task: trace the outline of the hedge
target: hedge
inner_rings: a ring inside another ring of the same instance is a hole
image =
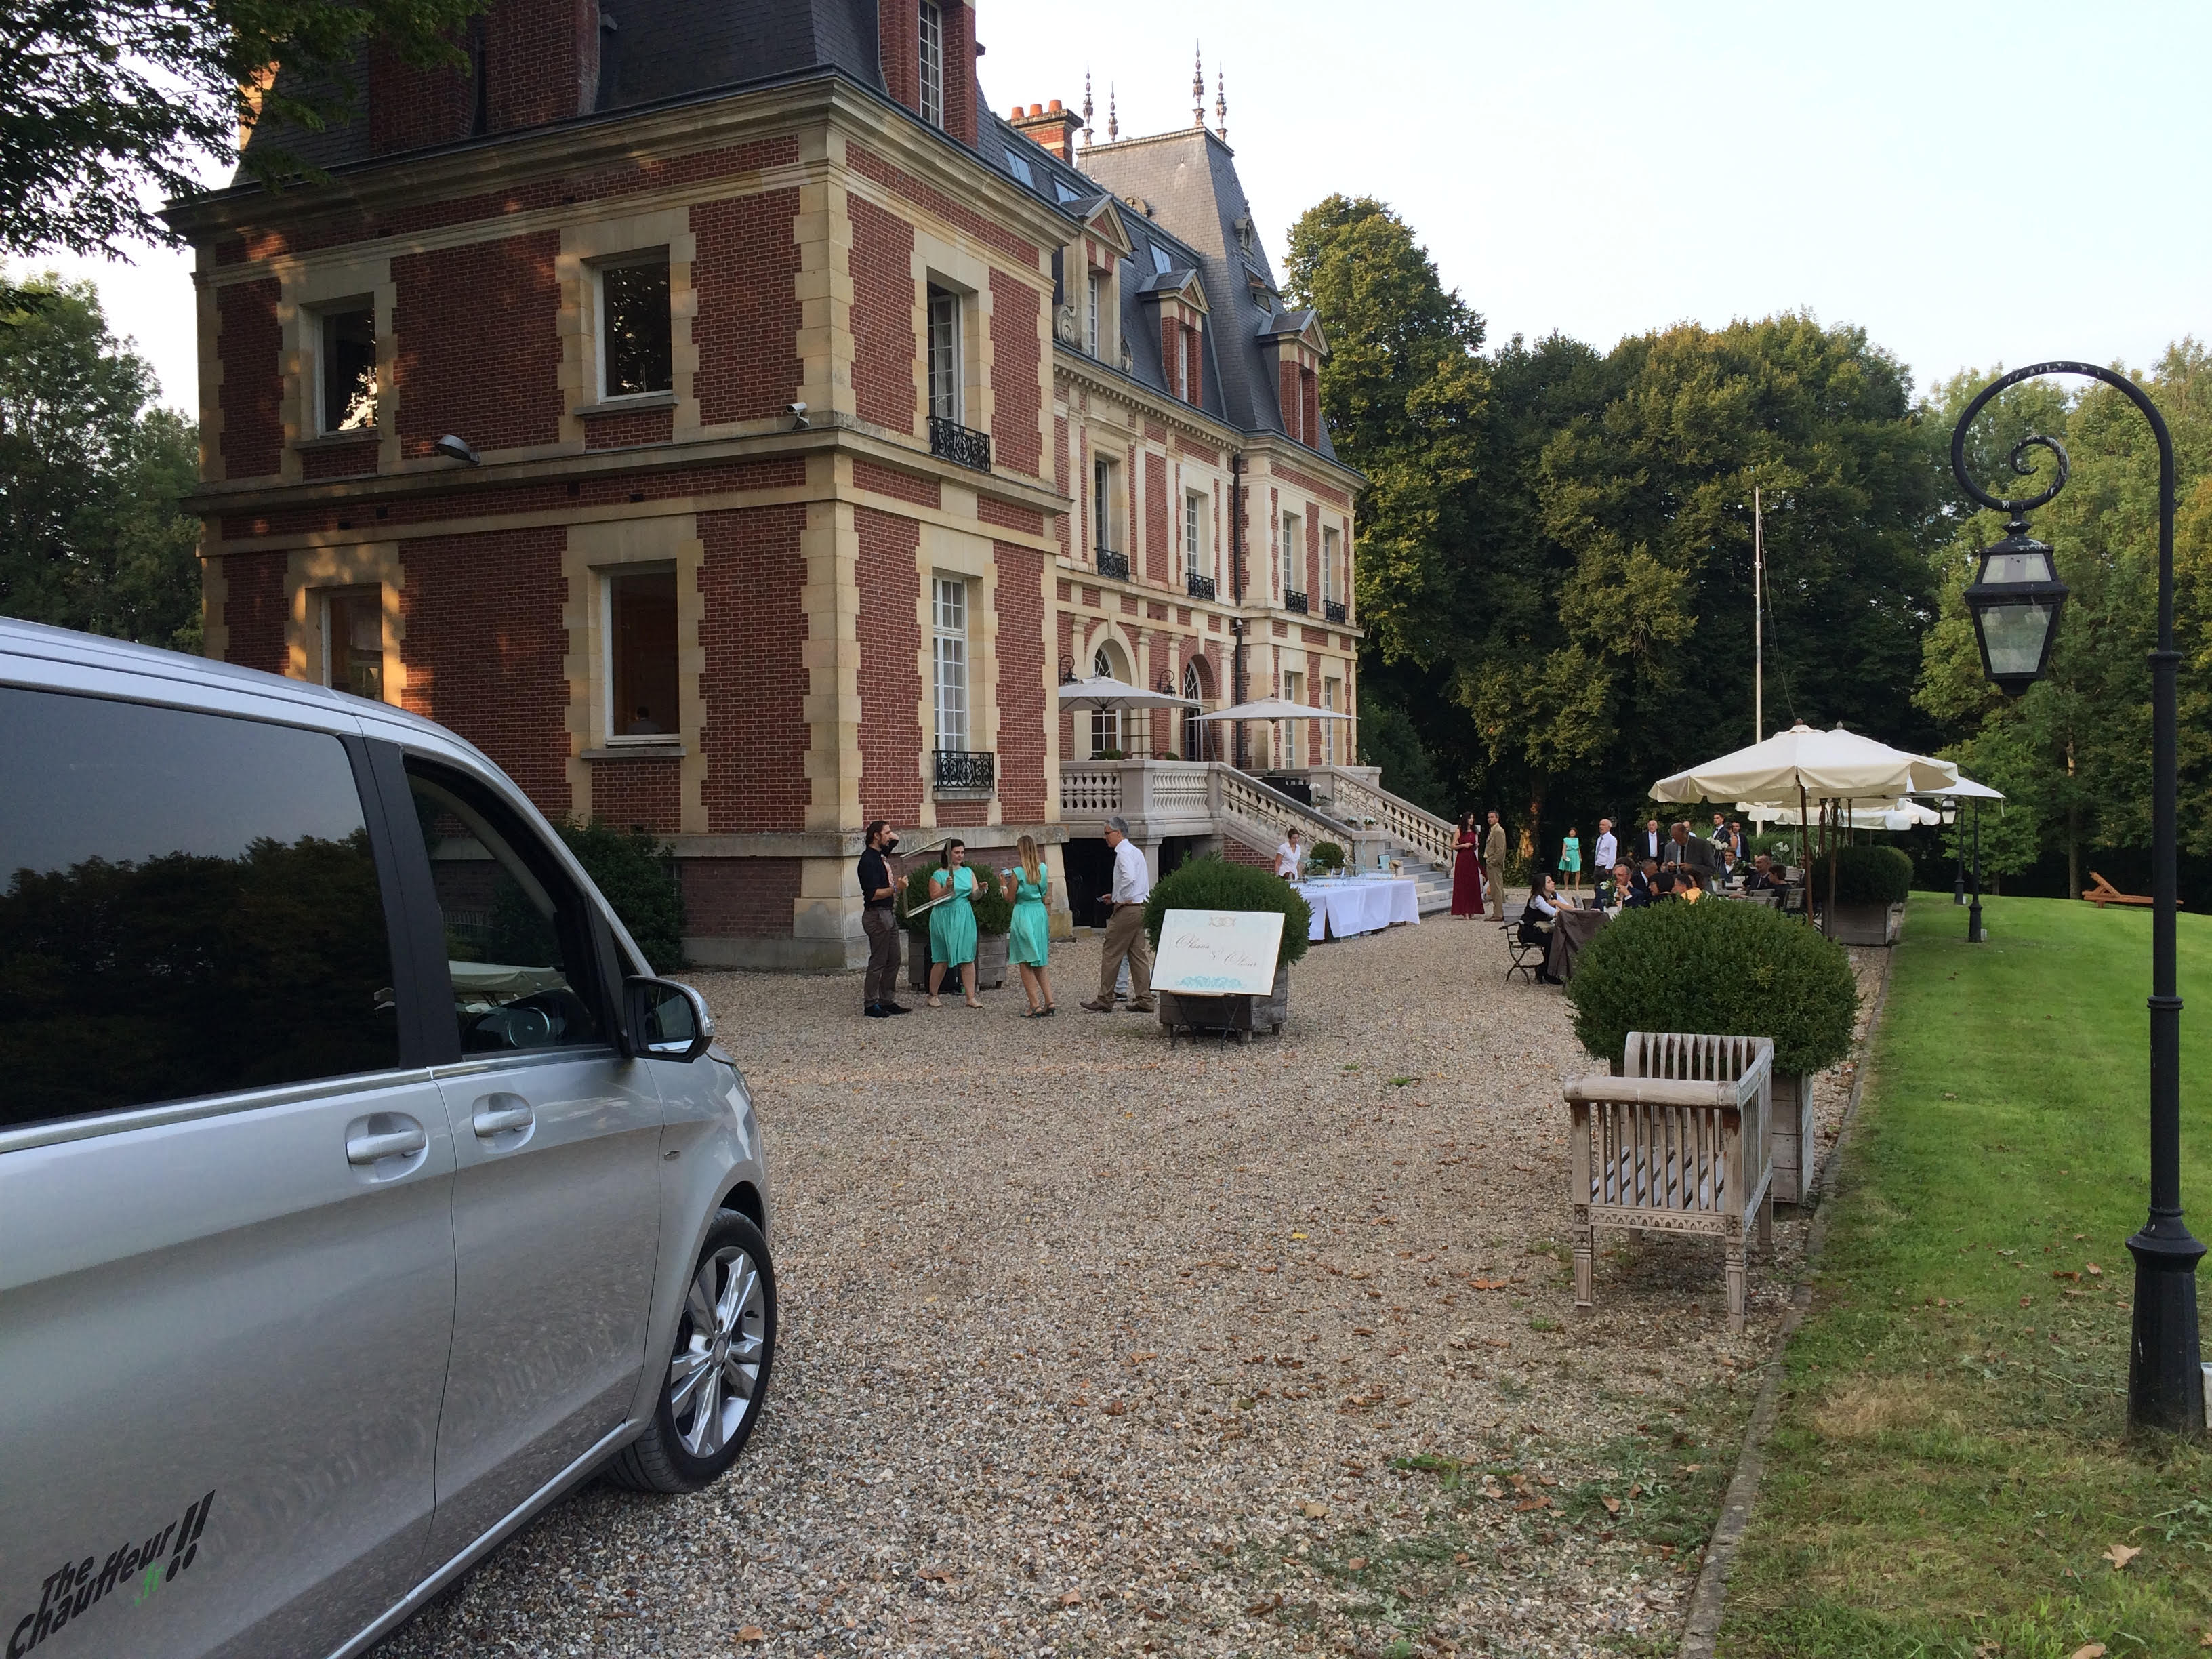
[[[1856,1006],[1856,986],[1844,950],[1803,923],[1765,906],[1709,899],[1694,904],[1674,901],[1622,913],[1600,931],[1581,953],[1566,990],[1577,1038],[1592,1055],[1617,1062],[1631,1030],[1771,1036],[1778,1073],[1812,1073],[1834,1064],[1849,1051]]]
[[[1842,846],[1812,866],[1811,891],[1815,903],[1826,905],[1828,898],[1831,860],[1835,864],[1835,902],[1838,906],[1885,906],[1905,901],[1912,889],[1913,868],[1910,856],[1902,850],[1889,845],[1860,844]]]
[[[658,836],[640,828],[622,831],[595,817],[586,824],[557,820],[555,828],[614,910],[656,973],[672,971],[683,966],[684,910],[680,892],[670,866],[670,854]]]
[[[1155,885],[1145,908],[1145,923],[1152,944],[1156,950],[1169,908],[1253,912],[1279,911],[1285,917],[1280,962],[1286,964],[1297,963],[1308,951],[1311,912],[1306,901],[1290,883],[1262,868],[1206,857],[1189,860]]]

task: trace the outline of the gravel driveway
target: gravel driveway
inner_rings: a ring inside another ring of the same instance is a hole
[[[1098,960],[1093,940],[1054,947],[1059,1015],[1028,1022],[1016,988],[890,1022],[859,1018],[859,979],[701,975],[759,1102],[775,1182],[782,1342],[765,1418],[743,1462],[716,1489],[672,1501],[590,1487],[541,1520],[380,1650],[380,1659],[434,1656],[1256,1653],[1646,1654],[1670,1650],[1802,1242],[1797,1222],[1778,1224],[1778,1264],[1753,1257],[1753,1318],[1743,1338],[1725,1336],[1717,1245],[1675,1240],[1601,1245],[1595,1317],[1575,1320],[1567,1267],[1562,1074],[1584,1066],[1558,990],[1500,982],[1505,952],[1495,927],[1435,916],[1421,926],[1316,948],[1293,972],[1290,1027],[1243,1048],[1168,1042],[1152,1018],[1080,1012]],[[1821,1103],[1831,1131],[1844,1091],[1829,1082]]]

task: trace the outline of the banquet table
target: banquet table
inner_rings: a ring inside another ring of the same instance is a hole
[[[1547,950],[1546,973],[1561,984],[1571,979],[1580,951],[1610,920],[1602,909],[1563,908],[1555,919]]]
[[[1418,884],[1413,878],[1361,878],[1316,879],[1297,885],[1312,911],[1309,939],[1340,939],[1380,930],[1396,923],[1418,924]]]

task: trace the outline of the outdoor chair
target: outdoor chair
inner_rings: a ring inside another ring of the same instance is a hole
[[[1746,1234],[1755,1226],[1760,1249],[1771,1249],[1772,1042],[1765,1036],[1630,1033],[1620,1076],[1595,1072],[1566,1079],[1563,1093],[1571,1112],[1570,1159],[1576,1309],[1591,1310],[1595,1232],[1599,1226],[1718,1237],[1723,1245],[1729,1329],[1739,1333],[1746,1322]]]
[[[1504,933],[1511,961],[1504,976],[1509,984],[1516,972],[1522,974],[1528,983],[1535,983],[1546,963],[1548,951],[1548,940],[1534,944],[1524,942],[1521,938],[1518,921],[1500,923],[1500,931]]]

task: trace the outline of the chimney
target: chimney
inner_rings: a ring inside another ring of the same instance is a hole
[[[1054,99],[1048,106],[1031,103],[1025,112],[1017,105],[1008,118],[1013,128],[1068,165],[1074,165],[1074,135],[1081,125],[1080,117],[1065,109],[1060,100]]]

